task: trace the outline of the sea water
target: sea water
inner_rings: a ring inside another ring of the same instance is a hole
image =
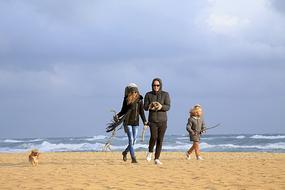
[[[110,137],[109,135],[97,135],[92,137],[69,137],[47,138],[12,138],[0,139],[0,152],[4,153],[21,152],[25,152],[35,148],[42,152],[64,152],[68,151],[75,152],[86,152],[84,151],[98,152],[103,151],[104,146]],[[201,139],[201,150],[205,152],[274,152],[285,153],[285,134],[241,134],[237,135],[203,135]],[[163,151],[172,151],[185,152],[191,145],[188,135],[166,135],[164,138],[163,147]],[[128,143],[128,139],[126,135],[120,135],[112,138],[110,147],[112,151],[120,151],[124,150]],[[140,137],[138,136],[135,146],[136,151],[148,151],[148,144],[149,136],[145,136],[144,142],[142,142]]]

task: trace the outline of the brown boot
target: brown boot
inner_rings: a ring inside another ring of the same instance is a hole
[[[137,158],[132,158],[132,162],[130,163],[138,163],[136,159]]]
[[[123,151],[125,152],[122,152],[123,157],[123,161],[127,161],[127,152]]]

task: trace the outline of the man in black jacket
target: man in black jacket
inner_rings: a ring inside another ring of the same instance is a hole
[[[154,160],[155,164],[162,164],[159,159],[162,147],[162,144],[164,136],[167,126],[167,112],[170,108],[170,98],[168,92],[162,91],[162,83],[161,79],[157,78],[155,78],[152,82],[152,91],[146,93],[144,100],[144,109],[149,112],[149,118],[148,118],[150,129],[151,136],[149,142],[149,151],[147,155],[147,159],[149,162],[152,158],[153,150],[156,143],[155,159]]]

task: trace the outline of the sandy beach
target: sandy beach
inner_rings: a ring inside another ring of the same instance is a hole
[[[204,161],[198,161],[194,159],[186,160],[183,152],[163,152],[161,156],[162,165],[158,166],[146,161],[144,152],[137,152],[138,164],[131,164],[130,159],[126,162],[123,161],[120,152],[64,152],[59,153],[42,153],[39,162],[39,166],[33,167],[28,163],[28,153],[0,153],[0,189],[106,189],[188,189],[285,189],[285,153],[203,153]]]

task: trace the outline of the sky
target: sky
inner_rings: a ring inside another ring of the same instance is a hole
[[[68,0],[25,0],[0,0],[0,138],[51,137],[67,137],[105,135],[105,127],[112,117],[111,109],[121,110],[125,86],[132,82],[137,84],[142,95],[151,90],[151,80],[159,76],[163,82],[163,90],[169,92],[171,100],[171,108],[168,114],[168,125],[167,134],[186,134],[185,126],[187,121],[189,109],[197,103],[202,105],[207,126],[212,126],[221,122],[221,127],[209,130],[208,134],[245,134],[285,133],[285,1],[281,0],[183,0],[179,1],[161,0],[128,0],[124,1],[114,0],[86,0],[82,1]]]

